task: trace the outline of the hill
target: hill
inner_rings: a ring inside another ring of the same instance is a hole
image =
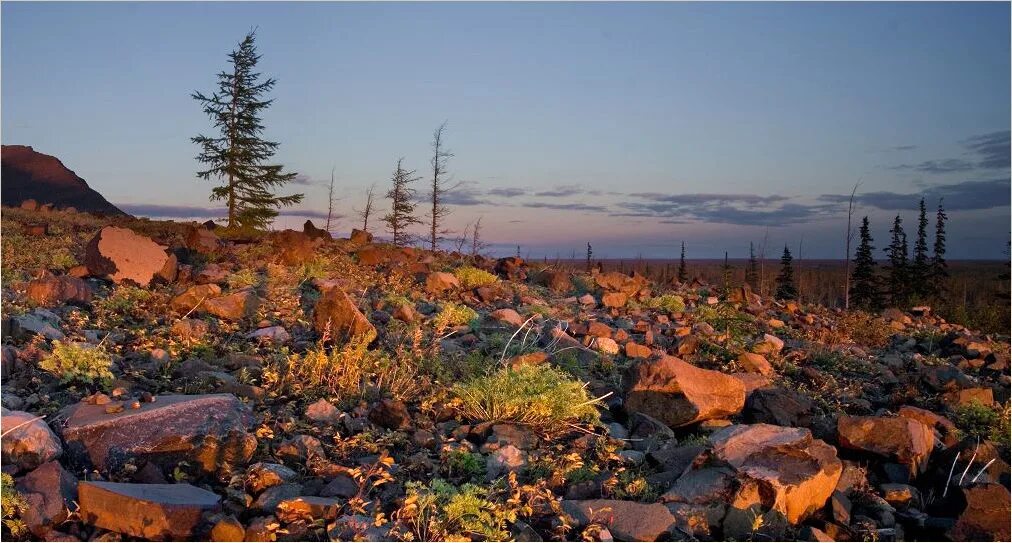
[[[0,151],[0,163],[2,163],[2,188],[0,188],[0,199],[4,206],[18,207],[25,200],[33,199],[40,204],[51,204],[58,209],[73,207],[80,211],[106,215],[125,215],[125,213],[106,200],[102,195],[88,186],[87,182],[69,169],[56,157],[37,152],[31,146],[17,145],[3,145]]]

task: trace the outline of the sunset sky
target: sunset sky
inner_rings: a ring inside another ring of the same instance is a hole
[[[675,257],[683,239],[692,258],[746,257],[749,241],[760,242],[767,230],[772,246],[804,244],[805,258],[842,258],[847,196],[860,179],[857,217],[869,215],[878,249],[885,249],[893,215],[902,214],[912,235],[918,199],[924,195],[932,212],[942,196],[950,213],[949,242],[951,258],[1004,258],[1010,223],[1010,12],[1009,3],[759,3],[343,4],[319,3],[2,3],[2,141],[56,156],[111,201],[130,213],[154,217],[216,217],[218,204],[207,201],[212,183],[195,178],[197,149],[189,138],[212,128],[190,93],[214,91],[216,73],[226,68],[226,54],[255,26],[262,72],[279,80],[265,121],[268,138],[282,143],[276,159],[301,175],[291,190],[306,193],[305,202],[274,226],[299,228],[307,215],[320,225],[331,171],[335,170],[341,233],[360,223],[351,216],[372,182],[384,193],[398,158],[425,175],[432,131],[445,120],[456,192],[451,195],[453,230],[482,216],[484,237],[500,255],[520,248],[533,257],[580,254],[591,241],[599,258]]]

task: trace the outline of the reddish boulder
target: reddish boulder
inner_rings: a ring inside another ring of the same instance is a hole
[[[663,356],[656,359],[638,362],[628,369],[625,376],[626,390],[625,408],[633,412],[641,412],[657,419],[674,428],[706,420],[726,417],[740,412],[745,402],[745,390],[741,381],[725,374],[696,367],[676,357]]]
[[[572,518],[577,526],[584,526],[594,523],[606,526],[618,541],[657,541],[671,533],[676,521],[667,507],[658,503],[651,504],[620,500],[594,499],[596,500],[564,500],[561,505],[566,514]]]
[[[332,238],[331,234],[325,230],[316,227],[311,220],[306,220],[303,226],[303,233],[311,239],[316,239],[331,240]]]
[[[0,423],[3,435],[0,439],[2,443],[2,460],[4,465],[15,467],[20,470],[30,470],[61,456],[63,450],[60,441],[43,419],[33,414],[22,411],[9,411],[3,407]]]
[[[384,262],[387,257],[386,253],[375,247],[371,246],[367,246],[359,250],[355,253],[358,259],[360,265],[367,266],[375,266]]]
[[[200,311],[208,300],[218,297],[222,292],[220,287],[216,284],[210,283],[191,287],[173,298],[170,302],[170,307],[178,313],[184,314],[193,311]]]
[[[350,241],[357,244],[366,244],[371,243],[373,239],[373,235],[369,232],[357,229],[353,229],[350,236]]]
[[[619,292],[606,292],[601,297],[601,302],[604,307],[611,308],[621,308],[626,305],[628,298],[626,294]]]
[[[312,260],[315,256],[315,247],[314,240],[302,232],[298,232],[293,230],[283,230],[272,237],[273,244],[277,250],[277,258],[284,264],[290,266],[296,266],[304,264]]]
[[[573,288],[569,273],[562,271],[544,271],[538,276],[538,283],[544,286],[554,293],[561,294],[569,292]]]
[[[49,307],[65,303],[80,304],[89,304],[92,297],[92,291],[88,284],[82,279],[66,275],[58,276],[48,275],[41,278],[30,281],[27,288],[27,297],[33,304]]]
[[[209,394],[205,395],[160,395],[155,403],[141,403],[139,409],[127,409],[114,414],[107,413],[104,405],[91,405],[83,402],[66,408],[61,414],[65,421],[60,430],[69,455],[79,462],[103,470],[115,470],[132,456],[167,466],[181,460],[187,460],[209,473],[246,463],[256,448],[256,438],[246,431],[254,419],[249,409],[231,394]]]
[[[453,274],[445,272],[432,272],[426,277],[425,284],[425,291],[430,294],[437,295],[445,291],[453,289],[459,289],[460,285],[458,279]]]
[[[107,276],[117,284],[128,281],[141,286],[148,286],[156,277],[168,281],[174,280],[176,273],[176,258],[165,251],[166,247],[158,244],[149,238],[124,228],[109,226],[99,231],[86,246],[85,255],[85,264],[92,276]]]
[[[892,458],[900,463],[909,467],[911,475],[915,476],[925,471],[934,443],[934,434],[931,427],[918,420],[902,417],[856,417],[844,415],[839,418],[837,427],[839,444],[845,448],[865,451]]]
[[[57,525],[68,519],[70,512],[76,509],[78,480],[55,460],[40,466],[16,482],[17,489],[29,506],[21,512],[21,518],[31,532],[39,538],[43,538]]]
[[[990,484],[977,485],[962,489],[967,505],[964,511],[960,515],[955,526],[950,530],[949,535],[955,541],[1010,541],[1010,497],[1008,489],[999,484],[989,483]]]
[[[133,537],[155,540],[181,540],[193,538],[206,513],[218,511],[220,498],[215,494],[189,484],[139,484],[83,481],[79,483],[80,515],[83,521],[94,526]]]
[[[524,321],[523,317],[516,311],[510,308],[494,310],[489,316],[491,318],[497,321],[517,327],[523,325]]]
[[[740,355],[738,359],[738,363],[741,368],[748,372],[757,373],[763,375],[773,375],[774,369],[763,355],[754,353],[745,352]]]
[[[629,358],[648,358],[651,356],[652,352],[650,348],[633,342],[627,342],[624,346],[626,356]]]
[[[184,236],[184,246],[188,249],[203,254],[208,254],[217,250],[220,242],[216,234],[211,229],[191,225],[187,230]]]
[[[245,289],[234,293],[210,299],[203,302],[203,310],[222,319],[236,321],[254,316],[261,303],[260,299],[252,289]]]
[[[527,266],[524,260],[517,256],[515,257],[507,257],[498,259],[494,268],[494,272],[501,277],[513,281],[524,281],[527,277]]]
[[[329,334],[331,339],[342,341],[348,341],[354,338],[370,343],[376,336],[376,331],[373,326],[359,310],[349,296],[337,286],[325,289],[315,306],[313,318],[316,331],[322,335]]]

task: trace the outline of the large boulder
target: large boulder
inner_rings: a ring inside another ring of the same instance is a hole
[[[890,458],[908,467],[912,476],[919,475],[925,471],[935,441],[933,429],[919,420],[903,417],[876,417],[872,416],[858,417],[843,415],[838,420],[837,428],[839,445],[845,448],[869,452]]]
[[[44,538],[54,527],[68,519],[70,512],[76,509],[78,480],[55,460],[44,464],[17,481],[16,488],[29,505],[21,513],[21,518],[31,532],[40,538]]]
[[[628,297],[634,297],[644,289],[649,286],[649,282],[646,278],[636,272],[631,276],[618,272],[599,273],[594,275],[595,282],[603,292],[615,292],[624,294]]]
[[[272,236],[273,243],[277,251],[277,257],[284,265],[295,266],[304,264],[315,258],[315,246],[314,239],[302,232],[291,230],[284,230],[277,233]]]
[[[546,287],[551,291],[555,293],[562,294],[566,293],[572,290],[573,286],[568,272],[556,270],[554,271],[543,271],[538,277],[538,283]]]
[[[448,290],[459,289],[460,285],[459,280],[453,274],[445,272],[432,272],[426,277],[425,284],[425,291],[430,294],[437,295]]]
[[[216,494],[188,484],[140,484],[81,481],[78,488],[81,519],[88,524],[132,537],[154,540],[181,540],[192,538],[203,521],[205,514],[220,510],[219,498]]]
[[[60,429],[69,455],[80,464],[103,470],[115,470],[132,456],[166,466],[185,459],[209,473],[245,464],[256,449],[256,438],[246,431],[254,420],[250,410],[231,394],[209,394],[205,395],[174,395],[158,396],[155,403],[142,403],[140,409],[127,409],[115,414],[106,413],[105,406],[80,403],[66,408],[62,413],[65,422]]]
[[[783,515],[789,523],[796,524],[823,506],[835,489],[842,472],[842,463],[837,457],[835,448],[821,440],[813,439],[810,431],[802,428],[787,428],[766,424],[728,426],[710,435],[713,455],[733,467],[740,476],[758,482],[762,509],[775,511]]]
[[[207,254],[212,253],[219,248],[220,241],[214,231],[208,228],[191,225],[184,235],[184,245],[186,248],[201,254]]]
[[[245,289],[230,294],[210,299],[203,302],[203,309],[207,312],[222,319],[236,321],[251,317],[255,314],[261,303],[261,301],[253,289]]]
[[[564,500],[562,504],[563,510],[580,526],[596,523],[606,526],[618,541],[657,541],[671,533],[676,520],[663,504],[655,503],[651,504],[620,500],[594,499],[596,500]]]
[[[962,489],[963,495],[967,504],[965,509],[960,515],[954,527],[950,530],[949,535],[955,541],[1010,541],[1010,497],[1008,489],[998,484],[990,483],[972,486]]]
[[[373,235],[367,231],[356,229],[352,229],[350,236],[350,241],[357,244],[366,244],[371,243],[373,239]]]
[[[0,440],[2,444],[2,459],[4,466],[15,466],[19,470],[31,470],[45,463],[60,457],[63,452],[63,448],[59,439],[46,423],[44,419],[30,413],[22,411],[9,411],[3,407],[2,412],[2,418],[0,424],[3,434]]]
[[[332,236],[328,231],[316,227],[312,222],[313,221],[307,219],[303,226],[303,233],[311,239],[331,240]]]
[[[183,292],[172,298],[170,302],[170,307],[178,313],[184,314],[194,311],[201,310],[206,302],[221,295],[221,288],[217,285],[212,283],[193,286]]]
[[[27,297],[33,304],[48,307],[65,303],[80,304],[89,304],[92,297],[92,291],[88,284],[80,278],[64,275],[59,276],[47,275],[46,276],[30,281],[27,288]]]
[[[501,277],[513,281],[524,281],[527,277],[527,265],[523,259],[518,256],[513,257],[507,257],[498,259],[494,268],[494,272]]]
[[[671,427],[679,427],[710,419],[721,418],[738,413],[742,409],[745,399],[745,389],[741,381],[723,373],[696,367],[676,357],[662,356],[658,358],[638,362],[628,369],[625,376],[626,401],[624,406],[630,411],[644,413],[661,421]]]
[[[136,233],[130,229],[108,226],[98,232],[87,245],[85,251],[85,264],[92,276],[106,276],[116,283],[131,282],[141,286],[148,286],[156,277],[170,282],[176,278],[176,257],[166,252],[166,248],[147,237]]]
[[[743,414],[747,421],[772,424],[791,427],[810,427],[812,423],[812,416],[814,408],[814,402],[806,396],[799,392],[777,387],[763,387],[753,391],[748,395]]]
[[[328,334],[332,340],[348,341],[355,339],[370,343],[376,336],[376,329],[359,310],[349,296],[337,286],[325,289],[315,306],[313,318],[316,331],[322,335]]]

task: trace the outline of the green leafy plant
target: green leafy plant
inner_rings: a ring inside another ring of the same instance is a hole
[[[15,490],[15,484],[12,476],[7,473],[2,473],[0,476],[0,505],[2,505],[2,525],[9,531],[11,536],[18,539],[23,538],[27,533],[27,527],[24,522],[20,519],[20,512],[28,508],[29,505],[22,495]]]
[[[454,387],[454,392],[462,400],[462,414],[471,419],[490,422],[503,422],[527,425],[535,429],[546,432],[558,430],[578,422],[595,423],[599,421],[598,400],[590,397],[584,384],[572,378],[564,372],[550,367],[524,366],[516,370],[504,368],[491,375],[479,377]]]
[[[491,273],[481,269],[469,266],[465,266],[457,269],[453,272],[463,288],[470,289],[491,285],[498,281],[498,277]]]
[[[968,436],[992,440],[1005,446],[1009,446],[1010,434],[1009,407],[1007,406],[1002,410],[982,404],[977,399],[960,406],[955,409],[953,420],[959,430]]]
[[[417,537],[422,540],[445,540],[452,541],[471,540],[502,541],[510,539],[508,524],[517,520],[517,512],[515,508],[495,500],[494,489],[471,484],[456,487],[441,479],[435,479],[427,486],[418,482],[411,482],[406,485],[407,493],[402,514],[408,519]]]
[[[239,290],[247,287],[256,286],[259,281],[258,275],[252,269],[245,268],[229,275],[226,280],[230,290]]]
[[[447,302],[441,308],[434,319],[434,324],[437,329],[443,329],[449,326],[457,326],[469,323],[478,318],[478,313],[472,309],[464,305],[451,302]]]
[[[450,451],[446,458],[446,465],[449,477],[455,479],[472,480],[477,479],[485,474],[485,464],[481,455],[460,449]]]
[[[677,313],[685,311],[685,304],[683,298],[677,295],[669,294],[665,294],[657,297],[653,297],[646,301],[647,308],[658,309],[668,313]]]
[[[40,368],[60,378],[61,382],[91,385],[96,383],[102,386],[108,386],[114,378],[111,369],[111,357],[101,346],[84,346],[73,343],[66,343],[55,340],[53,344],[53,351],[40,362]]]

